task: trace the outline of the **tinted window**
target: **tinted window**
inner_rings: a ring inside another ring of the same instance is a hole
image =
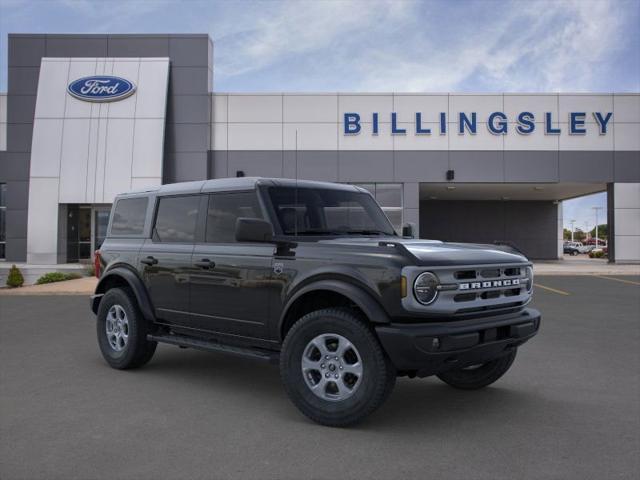
[[[394,235],[393,230],[388,220],[373,198],[369,195],[355,190],[343,190],[315,188],[271,187],[268,192],[283,233],[287,235],[351,235],[355,234],[374,235],[379,234]]]
[[[154,234],[154,240],[162,242],[174,242],[185,243],[194,241],[198,214],[198,209],[201,197],[197,195],[192,196],[166,197],[160,199],[156,219]]]
[[[111,229],[111,234],[116,235],[139,235],[143,233],[148,201],[148,197],[140,197],[138,198],[130,198],[118,200],[114,211]]]
[[[235,231],[236,221],[238,217],[251,218],[263,218],[255,192],[239,192],[235,193],[211,194],[209,200],[206,231],[206,241],[213,243],[230,243],[235,242]]]

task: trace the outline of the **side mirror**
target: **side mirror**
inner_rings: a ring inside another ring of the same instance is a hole
[[[402,230],[402,236],[405,237],[414,238],[414,224],[412,223],[407,223],[403,225]]]
[[[236,221],[235,239],[239,242],[251,242],[258,243],[271,242],[273,239],[273,232],[272,225],[267,221],[260,219],[239,217]]]

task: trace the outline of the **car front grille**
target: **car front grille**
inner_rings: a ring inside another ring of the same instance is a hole
[[[430,305],[422,306],[413,299],[408,299],[403,305],[410,310],[453,316],[463,316],[475,313],[518,309],[530,302],[531,294],[528,285],[527,268],[529,264],[513,265],[481,265],[458,268],[445,267],[423,268],[413,267],[409,268],[406,273],[408,282],[413,282],[417,275],[425,271],[430,271],[437,275],[440,282],[440,288],[437,299]]]

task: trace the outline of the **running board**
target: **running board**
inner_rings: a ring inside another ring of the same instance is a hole
[[[181,347],[192,348],[205,351],[225,353],[268,362],[277,364],[279,361],[279,353],[256,349],[225,345],[216,342],[203,340],[181,335],[157,335],[147,334],[147,340],[174,345]]]

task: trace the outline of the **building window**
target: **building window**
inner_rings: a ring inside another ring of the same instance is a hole
[[[7,187],[5,183],[0,183],[0,259],[4,259],[6,256],[6,207]]]
[[[361,184],[353,184],[367,190],[372,194],[380,205],[392,224],[397,233],[401,235],[403,219],[403,193],[402,184],[384,183],[365,183]]]

